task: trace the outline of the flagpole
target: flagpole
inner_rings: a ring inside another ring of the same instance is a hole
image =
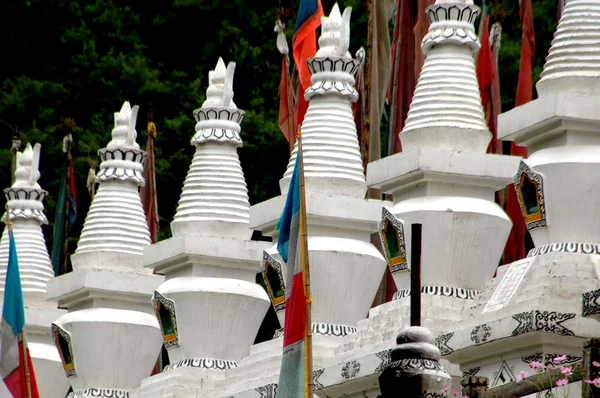
[[[312,319],[311,315],[312,299],[310,284],[310,272],[308,251],[307,230],[306,202],[304,172],[302,144],[301,132],[299,130],[297,135],[298,149],[298,160],[300,163],[300,180],[299,184],[300,188],[300,226],[302,239],[301,248],[301,257],[304,280],[304,284],[306,300],[306,337],[305,342],[306,346],[305,371],[305,376],[307,385],[306,394],[306,398],[313,398],[314,383],[313,379],[312,346]]]
[[[30,380],[30,374],[28,360],[26,339],[24,329],[21,333],[22,342],[22,346],[24,367],[25,376],[26,380],[27,398],[31,398],[32,397]]]
[[[30,375],[27,352],[27,346],[24,329],[21,331],[22,349],[22,353],[23,357],[26,387],[27,394],[27,398],[32,398],[30,380]],[[6,212],[6,225],[8,229],[8,236],[10,240],[13,233],[12,230],[12,226],[13,224],[11,220],[10,215],[9,207],[7,202],[5,206]]]

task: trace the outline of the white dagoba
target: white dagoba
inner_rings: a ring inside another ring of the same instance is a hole
[[[168,350],[170,363],[162,373],[144,380],[138,393],[140,397],[152,396],[169,397],[195,397],[215,380],[225,379],[227,370],[237,368],[239,360],[247,355],[269,306],[269,299],[263,288],[255,282],[263,251],[269,243],[250,241],[252,232],[249,228],[249,202],[247,189],[237,150],[243,144],[240,134],[244,114],[233,102],[233,82],[235,63],[231,62],[228,66],[219,58],[216,68],[209,73],[209,84],[206,102],[193,113],[197,122],[191,143],[196,149],[182,192],[177,211],[171,226],[174,237],[144,249],[145,265],[165,274],[166,281],[154,291],[153,304],[162,329],[165,346]],[[186,382],[186,388],[176,389]]]
[[[385,259],[370,242],[370,235],[376,231],[383,201],[364,199],[367,188],[351,105],[359,96],[354,87],[354,76],[360,67],[360,62],[349,55],[349,24],[351,9],[347,8],[342,15],[338,6],[334,5],[330,15],[321,19],[321,34],[317,55],[307,62],[312,73],[311,85],[304,94],[310,103],[301,128],[305,177],[308,244],[311,278],[312,304],[313,362],[315,374],[321,373],[326,365],[339,358],[334,354],[345,342],[356,339],[357,324],[366,317],[385,270]],[[277,386],[282,350],[282,339],[280,331],[273,340],[252,347],[248,356],[239,362],[238,368],[229,371],[226,380],[214,382],[214,396],[257,397],[272,397]],[[298,149],[296,142],[286,171],[280,183],[282,195],[250,207],[250,226],[276,241],[278,236],[276,225],[281,215]],[[283,300],[285,270],[274,246],[265,251],[262,263],[267,289],[282,326],[285,318],[285,304]]]
[[[494,193],[508,184],[517,168],[519,158],[485,154],[492,135],[486,126],[473,59],[480,47],[473,25],[480,11],[470,0],[439,0],[426,10],[431,24],[422,44],[425,59],[404,128],[400,135],[404,152],[368,164],[367,184],[393,196],[393,206],[383,209],[380,226],[380,234],[386,257],[398,289],[396,300],[373,309],[365,327],[374,328],[383,320],[386,333],[391,326],[397,330],[409,326],[411,235],[411,223],[422,223],[421,291],[422,299],[422,325],[437,333],[447,333],[460,318],[460,312],[466,302],[473,300],[485,286],[486,281],[494,275],[512,224],[504,212],[494,201]],[[461,380],[458,369],[444,362],[456,385]],[[386,322],[388,314],[397,319],[393,325]],[[394,316],[400,310],[400,319]]]
[[[7,211],[1,220],[6,223],[8,218],[13,224],[12,230],[16,246],[25,307],[25,332],[35,372],[40,398],[64,398],[69,388],[69,384],[63,372],[61,359],[54,343],[50,328],[51,322],[66,312],[45,301],[47,283],[55,277],[47,249],[41,226],[48,223],[44,210],[43,201],[48,194],[37,182],[40,177],[39,164],[41,147],[39,143],[33,147],[29,143],[23,152],[17,152],[17,161],[15,173],[15,181],[10,188],[4,190],[7,201]],[[4,228],[0,244],[0,291],[4,293],[9,251],[8,229]],[[0,397],[5,398],[13,397],[2,382],[0,388]]]
[[[152,275],[143,267],[142,252],[151,243],[138,189],[144,182],[142,175],[145,154],[136,142],[135,123],[138,109],[125,102],[120,112],[115,113],[115,126],[112,132],[112,139],[105,149],[98,151],[102,163],[96,179],[99,186],[86,219],[76,252],[72,256],[73,272],[60,276],[49,284],[48,297],[70,311],[51,325],[67,376],[76,397],[128,397],[130,390],[139,385],[142,379],[150,374],[159,354],[161,345],[160,327],[153,313],[150,301],[151,294],[164,278],[159,275]]]
[[[521,162],[513,181],[526,225],[536,246],[526,258],[500,268],[498,274],[478,300],[464,310],[461,322],[453,333],[441,336],[442,352],[468,374],[488,377],[492,386],[513,380],[521,370],[530,371],[526,363],[532,360],[546,362],[558,354],[567,354],[567,363],[579,360],[585,339],[598,336],[598,326],[593,317],[600,314],[598,267],[600,263],[600,220],[597,216],[600,206],[600,188],[595,177],[600,171],[600,113],[598,109],[600,102],[600,40],[600,34],[595,28],[600,22],[600,0],[570,0],[565,6],[537,88],[539,98],[499,116],[499,137],[527,147],[529,156]],[[581,396],[576,385],[570,388],[568,396]]]

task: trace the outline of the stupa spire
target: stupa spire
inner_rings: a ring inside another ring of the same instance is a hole
[[[435,4],[427,9],[427,15],[431,23],[429,30],[422,43],[422,49],[426,57],[417,85],[404,128],[400,135],[403,149],[407,150],[417,147],[434,147],[439,149],[467,151],[485,153],[491,137],[485,121],[476,74],[473,55],[480,47],[473,25],[479,13],[472,0],[437,0]]]
[[[573,92],[596,95],[600,94],[600,45],[600,32],[597,28],[600,23],[600,1],[569,0],[564,7],[541,77],[536,87],[540,98],[554,92]]]
[[[131,107],[129,102],[124,102],[120,112],[115,113],[115,126],[112,132],[112,139],[105,149],[98,151],[101,161],[100,170],[96,178],[99,186],[85,221],[76,252],[72,257],[74,268],[80,267],[119,268],[125,267],[142,269],[142,256],[143,248],[150,244],[149,232],[137,187],[143,185],[143,164],[147,154],[140,150],[136,141],[137,133],[135,129],[138,106]]]
[[[328,17],[321,18],[322,33],[319,39],[319,49],[314,57],[307,62],[312,75],[311,80],[312,85],[304,93],[305,99],[310,101],[309,105],[301,130],[303,142],[304,164],[307,192],[323,192],[360,197],[365,197],[366,185],[364,172],[351,105],[358,99],[358,94],[354,87],[354,77],[360,66],[360,61],[351,58],[348,52],[349,42],[351,8],[346,8],[342,16],[336,3]],[[295,145],[283,178],[280,183],[282,193],[286,192],[294,167],[297,151],[297,145]]]
[[[23,152],[17,152],[17,163],[15,173],[15,181],[11,187],[4,190],[7,201],[7,211],[4,215],[2,220],[6,223],[8,219],[14,224],[12,228],[19,257],[19,266],[23,291],[26,295],[30,293],[39,294],[41,301],[46,291],[47,282],[55,276],[53,272],[41,226],[48,223],[44,210],[43,201],[47,194],[37,182],[40,176],[38,169],[41,149],[41,145],[37,144],[33,147],[29,143]],[[5,228],[0,243],[0,291],[4,290],[8,258],[8,251],[9,241],[7,228]]]
[[[209,86],[206,92],[207,98],[200,109],[194,110],[194,116],[197,122],[191,143],[197,148],[185,182],[177,211],[171,227],[174,235],[189,233],[207,235],[224,235],[232,237],[249,238],[252,233],[248,227],[249,219],[249,203],[247,187],[237,151],[243,144],[240,134],[244,111],[238,110],[233,100],[233,83],[235,63],[231,61],[226,68],[224,61],[220,57],[215,68],[209,72]]]

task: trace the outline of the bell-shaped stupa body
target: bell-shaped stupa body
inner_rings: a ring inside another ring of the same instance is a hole
[[[41,147],[39,143],[33,147],[28,143],[24,151],[16,153],[16,161],[15,180],[11,187],[4,190],[7,201],[7,211],[2,218],[5,223],[10,220],[17,253],[18,262],[25,305],[25,330],[34,367],[37,371],[37,383],[41,398],[63,398],[68,390],[69,384],[64,374],[60,357],[51,336],[50,323],[63,313],[45,300],[47,282],[54,278],[54,273],[47,249],[41,226],[48,223],[44,210],[43,201],[47,194],[37,182],[40,176],[39,165]],[[4,293],[9,253],[9,229],[5,227],[0,242],[0,292]],[[3,383],[0,387],[0,396],[10,396]]]
[[[314,58],[308,60],[308,66],[312,74],[311,85],[304,94],[305,99],[310,101],[301,129],[303,149],[304,168],[307,192],[320,192],[345,195],[363,198],[367,188],[352,109],[352,103],[358,100],[358,94],[354,86],[355,76],[360,66],[360,61],[353,59],[348,52],[350,31],[349,22],[351,9],[347,8],[342,16],[336,2],[329,16],[321,19],[322,31],[319,41],[319,49]],[[281,193],[285,195],[293,171],[298,148],[296,143],[293,149],[287,169],[281,182]]]
[[[125,102],[120,112],[114,114],[115,124],[109,144],[98,152],[102,163],[96,179],[99,185],[86,218],[77,249],[72,256],[73,272],[58,277],[51,284],[48,295],[70,311],[52,323],[52,330],[56,344],[60,349],[65,371],[76,397],[98,396],[125,397],[151,372],[160,351],[161,343],[160,329],[151,307],[150,298],[153,291],[164,279],[159,275],[152,275],[143,266],[143,249],[150,245],[149,231],[138,190],[143,183],[143,166],[146,155],[136,142],[135,125],[138,107]]]
[[[177,211],[171,226],[174,235],[189,233],[214,235],[217,230],[220,235],[249,240],[251,233],[248,227],[249,217],[248,191],[237,151],[243,144],[240,134],[244,112],[238,109],[233,101],[233,77],[236,63],[230,63],[227,68],[220,57],[214,71],[209,72],[209,86],[207,90],[207,98],[200,109],[194,110],[194,116],[197,122],[191,143],[197,148],[185,182]]]
[[[244,114],[233,102],[233,82],[235,63],[226,64],[219,58],[216,68],[210,72],[206,99],[201,108],[194,111],[196,121],[195,132],[191,142],[196,149],[182,192],[177,212],[171,225],[173,236],[144,250],[145,265],[165,275],[165,282],[156,289],[152,302],[163,333],[163,340],[169,354],[170,365],[159,375],[146,379],[140,391],[141,396],[170,396],[169,383],[176,382],[182,372],[198,382],[190,387],[201,390],[208,372],[217,372],[221,378],[224,371],[237,367],[238,361],[248,354],[269,305],[269,299],[263,288],[254,281],[259,270],[262,252],[268,245],[264,242],[250,241],[248,193],[237,150],[242,144],[240,133]]]
[[[97,267],[121,269],[125,268],[143,272],[142,255],[144,247],[150,245],[150,238],[147,224],[138,189],[144,183],[143,174],[143,166],[146,155],[139,147],[136,141],[137,133],[135,129],[138,107],[131,107],[129,102],[125,102],[120,111],[114,114],[115,123],[111,140],[105,149],[99,151],[101,163],[96,179],[99,184],[98,189],[86,218],[76,251],[72,258],[73,268]]]

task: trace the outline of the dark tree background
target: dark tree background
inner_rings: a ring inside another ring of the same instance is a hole
[[[17,130],[24,142],[42,143],[41,176],[40,183],[50,194],[46,202],[46,212],[51,222],[45,231],[49,246],[52,239],[52,223],[62,168],[62,141],[61,118],[71,117],[77,122],[72,153],[75,159],[78,207],[78,222],[73,232],[71,246],[73,250],[90,203],[86,188],[88,158],[96,159],[98,150],[107,144],[113,124],[113,112],[118,111],[125,99],[141,107],[137,122],[138,142],[145,146],[147,113],[152,108],[158,130],[156,145],[156,167],[162,240],[170,235],[169,223],[173,217],[193,152],[190,142],[195,124],[191,113],[205,100],[208,71],[213,69],[219,56],[237,63],[234,86],[236,103],[247,115],[242,127],[243,147],[240,153],[252,204],[279,194],[278,181],[283,174],[288,158],[287,145],[277,126],[278,98],[281,58],[275,46],[274,23],[277,15],[278,1],[220,0],[175,0],[150,2],[137,0],[4,0],[0,6],[0,188],[10,185],[10,139]],[[487,1],[493,20],[501,20],[503,27],[500,67],[504,111],[512,108],[516,89],[521,35],[517,0]],[[534,75],[537,81],[556,25],[557,0],[533,0],[538,55]],[[367,18],[364,0],[340,0],[340,6],[353,6],[351,53],[367,43]],[[322,0],[327,13],[333,4],[332,0]],[[292,25],[287,33],[291,43]]]

